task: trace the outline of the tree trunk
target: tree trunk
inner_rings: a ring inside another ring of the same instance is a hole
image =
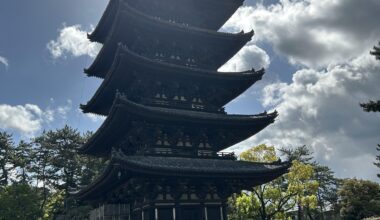
[[[300,204],[298,204],[297,218],[298,220],[302,220],[303,219],[302,212],[302,208]]]

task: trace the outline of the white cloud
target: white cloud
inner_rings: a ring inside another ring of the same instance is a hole
[[[244,47],[230,60],[218,70],[221,71],[230,72],[239,71],[243,71],[248,70],[252,68],[259,69],[268,67],[270,63],[270,59],[268,55],[265,51],[260,48],[256,46],[251,44]]]
[[[47,47],[54,59],[55,58],[62,58],[60,57],[66,58],[68,55],[76,57],[87,55],[91,57],[95,57],[101,48],[100,44],[90,42],[87,38],[87,32],[81,29],[81,25],[74,25],[72,26],[65,26],[59,31],[59,35],[57,39],[50,41],[47,45]]]
[[[44,112],[36,105],[31,104],[12,106],[4,104],[0,104],[0,129],[7,130],[14,130],[26,134],[31,134],[41,129],[44,118]]]
[[[232,148],[240,150],[263,143],[283,147],[307,145],[312,148],[318,161],[329,166],[335,170],[340,177],[356,177],[376,180],[376,170],[374,165],[376,146],[380,141],[378,130],[380,126],[380,115],[364,113],[357,103],[370,98],[376,98],[380,93],[380,78],[378,74],[380,70],[380,63],[367,53],[357,58],[340,65],[330,65],[325,71],[319,71],[312,69],[304,69],[297,71],[293,76],[292,83],[277,83],[266,86],[264,90],[262,102],[265,107],[278,109],[280,118],[274,124],[255,136]]]
[[[68,99],[66,104],[67,105],[59,106],[53,111],[57,114],[62,118],[65,119],[67,118],[67,114],[72,110],[72,100]]]
[[[239,31],[243,29],[247,31],[254,29],[256,33],[254,40],[270,42],[273,46],[275,51],[286,56],[292,64],[300,64],[315,68],[325,67],[333,61],[338,63],[344,61],[354,58],[366,51],[368,45],[376,43],[380,35],[380,27],[378,23],[380,19],[380,1],[376,0],[368,0],[364,2],[356,0],[280,0],[279,3],[265,6],[260,2],[253,6],[248,6],[240,8],[234,16],[228,21],[224,27],[225,30],[232,30]]]
[[[5,104],[0,104],[0,130],[4,130],[12,132],[17,132],[23,135],[28,136],[32,136],[43,129],[44,126],[48,125],[53,122],[58,118],[66,119],[68,112],[72,110],[72,105],[71,100],[68,100],[67,104],[63,106],[58,106],[53,108],[49,107],[44,110],[37,105],[33,104],[18,105],[14,106]]]
[[[102,122],[106,119],[105,118],[104,116],[88,113],[84,115],[86,116],[85,117],[89,119],[93,122],[96,123]]]
[[[3,64],[7,69],[9,65],[9,62],[7,58],[0,56],[0,63]]]

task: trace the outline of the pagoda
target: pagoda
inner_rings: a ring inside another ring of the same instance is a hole
[[[97,180],[74,194],[77,200],[91,204],[94,208],[90,215],[90,219],[165,220],[227,220],[227,198],[232,194],[270,181],[287,172],[290,164],[286,162],[258,163],[239,161],[233,153],[225,153],[223,150],[254,135],[275,121],[278,112],[250,115],[230,115],[225,112],[224,106],[262,78],[264,70],[249,70],[241,72],[218,72],[219,68],[240,50],[253,37],[253,32],[233,34],[217,31],[242,4],[244,0],[110,0],[108,6],[95,30],[88,36],[91,41],[104,44],[93,64],[84,71],[89,76],[103,79],[102,84],[87,104],[81,106],[83,112],[107,116],[106,120],[81,149],[80,153],[108,159],[107,167]]]

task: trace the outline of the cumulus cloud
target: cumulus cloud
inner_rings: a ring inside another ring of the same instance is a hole
[[[7,58],[0,56],[0,63],[2,64],[7,68],[9,66],[9,62]]]
[[[49,124],[58,118],[62,118],[65,119],[67,114],[71,109],[71,101],[69,100],[67,104],[63,106],[58,106],[54,108],[50,107],[46,108],[45,110],[40,108],[38,105],[32,104],[18,105],[14,106],[6,104],[0,104],[0,130],[4,130],[13,132],[17,132],[23,135],[29,136],[33,136],[37,132],[41,131],[44,125]]]
[[[380,126],[380,115],[363,112],[358,103],[369,98],[376,98],[380,92],[380,78],[378,74],[380,70],[380,63],[367,54],[340,65],[330,65],[326,70],[320,71],[308,68],[297,71],[293,76],[292,82],[288,83],[279,82],[266,86],[263,93],[262,102],[265,107],[277,109],[280,114],[276,123],[245,142],[233,147],[240,150],[263,143],[280,147],[286,147],[306,145],[312,148],[318,161],[331,167],[342,177],[350,177],[354,175],[360,178],[376,179],[376,170],[373,164],[376,152],[375,147],[380,141],[378,130]]]
[[[87,38],[87,32],[83,30],[80,25],[75,25],[71,26],[65,26],[59,31],[59,35],[57,39],[50,41],[47,45],[47,47],[54,59],[55,58],[61,58],[61,57],[65,58],[68,56],[72,56],[77,57],[85,55],[92,57],[96,56],[100,49],[100,44],[90,42]]]
[[[255,45],[251,44],[242,48],[242,50],[238,52],[235,56],[219,69],[219,71],[231,72],[238,71],[243,71],[248,70],[252,68],[259,69],[268,67],[270,63],[270,59],[268,55],[265,51]]]
[[[18,131],[25,134],[31,134],[41,129],[43,121],[53,119],[50,117],[45,117],[44,111],[40,109],[37,105],[30,104],[13,106],[4,104],[0,104],[0,129],[7,130],[13,130]],[[51,116],[51,113],[46,114]]]
[[[369,44],[374,44],[378,39],[380,35],[380,26],[377,24],[380,19],[380,1],[376,0],[359,1],[355,0],[280,0],[279,3],[265,7],[260,0],[256,5],[243,7],[239,9],[235,15],[225,24],[224,29],[238,31],[242,29],[248,31],[254,28],[256,33],[255,40],[270,42],[273,46],[275,51],[287,57],[292,64],[303,65],[309,67],[318,68],[325,67],[333,61],[337,63],[355,58],[358,54],[362,54]]]

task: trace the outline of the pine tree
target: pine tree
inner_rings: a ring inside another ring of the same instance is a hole
[[[16,181],[27,185],[30,180],[30,176],[29,173],[31,170],[31,166],[30,166],[32,158],[31,157],[32,150],[32,146],[31,144],[24,141],[21,141],[18,145],[14,150],[14,152],[12,160],[16,173]]]
[[[363,111],[370,112],[380,112],[380,100],[376,100],[378,101],[370,101],[367,103],[363,103],[359,105],[365,110]],[[379,41],[379,46],[374,46],[374,50],[369,53],[377,58],[376,59],[380,61],[380,43]]]
[[[376,163],[375,161],[374,165],[380,168],[380,146],[379,144],[377,148],[376,148],[379,153],[376,157]],[[380,173],[376,175],[378,176],[379,179],[380,177]]]
[[[4,187],[8,185],[10,181],[10,173],[13,168],[12,161],[14,145],[12,139],[12,135],[9,134],[5,132],[0,132],[0,186]]]
[[[375,45],[373,51],[369,52],[376,57],[376,59],[380,60],[380,43],[379,41],[379,46],[378,47],[376,46]]]
[[[378,101],[371,101],[367,103],[363,103],[359,105],[367,112],[380,112],[380,100],[376,100]],[[379,46],[374,46],[373,51],[370,52],[370,54],[376,57],[376,59],[380,61],[380,43],[379,41]],[[376,166],[380,168],[380,154],[376,156],[376,161],[378,161],[374,163]],[[378,151],[380,152],[380,145],[378,145],[377,150]],[[380,179],[380,174],[378,174],[377,175]]]

